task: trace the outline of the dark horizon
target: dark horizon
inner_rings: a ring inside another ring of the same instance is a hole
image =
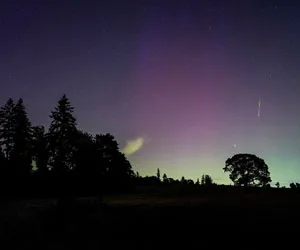
[[[273,184],[278,181],[283,185],[300,181],[300,148],[299,105],[299,35],[300,21],[298,13],[300,9],[299,3],[292,1],[233,1],[226,2],[218,1],[144,1],[102,1],[98,3],[82,1],[66,1],[56,4],[51,1],[2,1],[0,5],[0,80],[1,84],[0,107],[4,104],[10,96],[14,99],[23,98],[33,124],[49,126],[49,116],[59,98],[65,92],[74,106],[79,128],[92,133],[112,133],[125,151],[134,171],[138,171],[141,175],[155,175],[157,167],[174,179],[183,176],[196,180],[203,174],[210,174],[217,183],[229,183],[228,175],[222,172],[226,159],[237,153],[252,153],[264,159],[270,168]]]

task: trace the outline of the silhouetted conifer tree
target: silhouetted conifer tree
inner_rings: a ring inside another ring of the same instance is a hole
[[[73,111],[74,109],[71,105],[69,99],[64,94],[58,102],[58,104],[55,108],[51,113],[50,117],[52,120],[49,129],[48,137],[49,139],[49,154],[50,158],[49,160],[49,164],[57,174],[62,174],[68,172],[73,166],[73,155],[75,150],[76,132],[77,134],[76,124],[76,120],[73,115]]]
[[[15,123],[14,118],[15,120],[14,111],[14,105],[15,107],[14,101],[10,98],[9,98],[5,105],[0,109],[0,141],[3,152],[7,160],[8,159],[9,160],[11,156],[11,153],[14,147],[14,129]]]
[[[11,159],[12,163],[17,169],[17,174],[22,178],[29,177],[31,173],[32,167],[31,162],[32,164],[32,152],[31,148],[32,142],[32,131],[31,122],[30,122],[22,99],[19,99],[17,103],[13,109],[14,120],[13,133],[13,144],[14,142],[13,148],[11,152]]]
[[[160,169],[158,167],[157,172],[157,174],[156,175],[159,182],[161,181],[160,176]]]
[[[71,201],[71,197],[75,192],[74,188],[75,188],[70,170],[74,167],[74,160],[75,146],[77,133],[76,124],[76,120],[73,114],[74,109],[66,95],[63,95],[55,108],[51,113],[50,118],[52,119],[47,136],[49,145],[49,164],[51,168],[52,176],[54,176],[56,181],[54,187],[54,192],[59,195],[59,200],[58,205],[59,209],[65,207]]]

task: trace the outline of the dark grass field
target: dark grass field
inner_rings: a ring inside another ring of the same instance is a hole
[[[57,209],[56,200],[30,200],[6,203],[1,206],[1,245],[1,249],[147,249],[175,249],[179,248],[206,249],[264,249],[279,248],[287,249],[299,241],[300,203],[300,195],[289,190],[266,190],[258,191],[238,189],[194,189],[142,188],[133,194],[105,196],[101,203],[95,198],[78,198],[63,209]]]

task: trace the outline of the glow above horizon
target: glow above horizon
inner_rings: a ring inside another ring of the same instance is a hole
[[[194,0],[171,4],[163,3],[152,4],[146,1],[138,6],[120,3],[118,8],[112,4],[85,5],[81,3],[71,5],[66,8],[57,8],[51,3],[29,4],[17,8],[7,5],[6,14],[1,12],[0,36],[5,38],[0,47],[0,52],[3,59],[0,63],[0,76],[3,87],[0,96],[1,103],[5,102],[8,96],[23,97],[33,123],[48,125],[48,115],[62,93],[66,93],[75,107],[75,112],[80,128],[93,133],[109,132],[115,135],[122,149],[130,141],[126,151],[135,171],[139,171],[141,175],[155,175],[157,167],[170,177],[177,178],[184,176],[195,180],[203,174],[210,174],[217,183],[229,183],[228,175],[222,172],[225,160],[238,152],[253,153],[264,159],[269,166],[273,181],[286,185],[292,181],[300,181],[300,158],[299,93],[299,38],[297,34],[300,21],[296,18],[300,5],[293,2],[255,1],[233,5],[227,4],[196,4]],[[258,103],[261,99],[260,115],[258,120]]]

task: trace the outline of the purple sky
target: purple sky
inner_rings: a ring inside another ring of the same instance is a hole
[[[158,167],[170,177],[177,178],[185,177],[195,179],[203,174],[210,174],[217,183],[229,183],[228,175],[222,172],[225,160],[238,152],[253,153],[264,159],[269,166],[272,179],[286,185],[292,181],[300,181],[300,100],[299,96],[300,64],[300,19],[299,15],[300,5],[295,1],[186,1],[97,1],[58,1],[10,1],[0,2],[0,100],[2,104],[10,97],[23,98],[33,123],[47,126],[50,122],[48,116],[62,94],[66,93],[75,107],[75,113],[80,128],[93,133],[110,132],[115,135],[122,149],[128,141],[139,138],[142,145],[138,151],[128,157],[135,171],[139,171],[141,175],[153,175]],[[258,116],[258,103],[261,98],[260,118]]]

